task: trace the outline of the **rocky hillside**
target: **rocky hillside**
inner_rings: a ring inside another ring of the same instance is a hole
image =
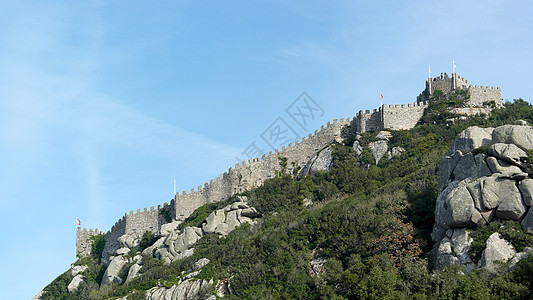
[[[517,245],[522,252],[517,252],[514,246],[501,236],[520,235],[520,230],[533,233],[533,212],[530,208],[533,204],[533,179],[529,176],[533,175],[529,158],[529,151],[533,150],[533,128],[529,126],[506,125],[495,128],[470,127],[459,134],[442,160],[439,169],[439,190],[441,191],[437,200],[435,215],[436,221],[432,236],[436,246],[436,266],[440,268],[455,264],[463,265],[468,273],[482,266],[493,273],[500,266],[497,262],[506,262],[510,264],[506,267],[512,269],[520,259],[533,252],[532,248]],[[484,226],[490,228],[490,224],[494,219],[499,228],[495,228],[488,238],[477,235],[476,238],[486,240],[486,245],[477,264],[473,261],[470,250],[474,241],[470,230]],[[527,241],[529,237],[524,235],[523,239]],[[511,221],[502,223],[503,219]],[[517,228],[512,227],[514,221]]]
[[[94,237],[90,255],[75,261],[70,270],[59,276],[38,295],[37,299],[377,299],[460,299],[528,299],[533,297],[533,248],[532,171],[533,127],[533,107],[523,100],[517,100],[491,112],[490,116],[474,116],[455,120],[426,117],[423,123],[410,130],[367,133],[321,148],[302,170],[289,171],[283,168],[276,177],[266,181],[263,186],[221,202],[202,206],[183,222],[174,222],[164,225],[160,232],[146,232],[141,239],[126,235],[119,238],[120,248],[110,257],[102,260],[103,239]]]

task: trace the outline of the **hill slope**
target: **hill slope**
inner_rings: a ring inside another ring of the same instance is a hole
[[[387,148],[403,149],[394,156],[384,155],[376,166],[370,145],[383,140],[374,133],[364,133],[356,140],[347,140],[321,151],[331,151],[331,165],[327,165],[328,171],[318,171],[299,179],[283,169],[277,177],[266,181],[263,186],[223,202],[206,205],[198,209],[166,237],[158,238],[146,233],[136,246],[131,246],[116,273],[117,280],[129,278],[127,283],[112,282],[102,285],[109,274],[99,263],[103,240],[95,239],[91,256],[79,260],[73,265],[89,267],[78,274],[84,278],[75,292],[69,292],[68,287],[76,273],[70,270],[60,276],[44,289],[41,299],[107,299],[117,297],[132,299],[157,299],[166,293],[206,298],[225,295],[227,299],[337,299],[460,298],[485,299],[498,298],[525,299],[533,297],[533,257],[524,258],[512,272],[490,273],[483,269],[459,276],[459,266],[451,266],[441,270],[433,270],[431,255],[432,244],[430,234],[435,222],[434,212],[438,191],[438,166],[457,134],[469,126],[494,127],[522,119],[533,125],[533,107],[523,100],[517,100],[493,111],[488,117],[471,117],[448,124],[430,109],[420,125],[411,130],[390,132]],[[241,218],[244,207],[232,210],[231,205],[237,200],[246,202],[246,206],[259,214],[251,222],[244,222],[233,230],[206,232],[205,228],[221,210],[224,214],[241,209],[237,216]],[[198,239],[188,245],[195,250],[173,261],[156,258],[171,234],[176,234],[174,242],[188,230],[198,233]],[[522,247],[533,246],[533,240],[529,234],[519,233],[515,237]],[[127,276],[136,267],[138,276]],[[208,264],[197,265],[201,261]]]

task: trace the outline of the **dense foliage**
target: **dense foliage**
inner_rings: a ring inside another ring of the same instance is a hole
[[[99,282],[97,276],[83,284],[80,292],[68,295],[84,299],[101,299],[130,295],[129,299],[142,299],[142,291],[156,285],[171,286],[199,259],[205,257],[212,261],[202,269],[199,278],[230,279],[234,294],[227,299],[491,299],[527,299],[533,297],[533,256],[522,260],[513,271],[500,274],[490,274],[482,269],[469,274],[463,274],[458,265],[439,271],[431,271],[428,258],[431,247],[430,233],[434,222],[434,211],[437,194],[437,170],[440,160],[457,134],[470,125],[496,126],[524,119],[533,125],[533,107],[523,100],[517,100],[493,111],[489,117],[471,117],[446,126],[429,111],[421,123],[409,131],[393,131],[389,147],[400,146],[407,150],[400,156],[381,160],[376,167],[367,156],[357,157],[350,144],[333,146],[334,167],[328,172],[321,172],[296,180],[293,175],[282,172],[259,188],[245,193],[251,204],[264,215],[256,226],[242,225],[225,238],[207,234],[196,243],[194,255],[166,266],[154,258],[143,258],[142,276],[126,284],[111,286],[103,290],[91,289]],[[518,249],[533,245],[531,236],[515,230],[516,224],[495,222],[471,232],[482,242],[489,232],[504,228],[501,233]],[[188,225],[199,226],[210,212],[227,204],[231,199],[223,203],[215,203],[199,207],[180,227]],[[61,298],[70,275],[63,274],[47,287],[48,296]],[[318,257],[326,259],[322,273],[317,277],[309,263]],[[374,138],[375,134],[365,133],[361,140],[364,145]],[[472,254],[477,258],[479,254],[479,245],[474,244]],[[445,106],[452,100],[462,104],[461,99],[446,99]],[[304,200],[313,202],[311,206],[303,206]],[[91,274],[95,274],[96,266],[91,265]]]

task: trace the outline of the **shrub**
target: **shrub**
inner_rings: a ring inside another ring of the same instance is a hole
[[[142,251],[155,243],[155,240],[156,242],[158,238],[150,231],[146,231],[142,236],[141,240],[139,244],[139,251],[143,252]]]
[[[173,222],[172,221],[172,220],[170,208],[166,207],[163,207],[159,212],[159,216],[160,214],[167,223]]]
[[[99,235],[94,235],[89,238],[89,240],[91,243],[91,256],[95,258],[99,261],[101,257],[103,250],[104,250],[106,241],[103,235],[97,234]]]

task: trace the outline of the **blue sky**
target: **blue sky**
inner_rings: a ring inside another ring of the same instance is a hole
[[[331,119],[354,116],[358,110],[378,108],[380,89],[389,104],[410,103],[423,89],[429,63],[434,74],[451,71],[451,61],[455,59],[458,73],[474,84],[501,86],[504,99],[523,98],[530,101],[533,95],[531,55],[533,24],[530,20],[533,4],[527,1],[395,1],[211,1],[4,1],[0,3],[0,150],[1,227],[0,254],[3,258],[0,286],[3,299],[29,299],[68,267],[75,258],[75,218],[80,217],[83,226],[106,231],[127,211],[163,203],[172,199],[174,178],[180,191],[198,186],[228,169],[254,140],[267,151],[271,150],[259,136],[278,117],[285,118],[300,136],[305,136]],[[325,111],[304,128],[299,127],[286,116],[285,109],[305,90]]]

